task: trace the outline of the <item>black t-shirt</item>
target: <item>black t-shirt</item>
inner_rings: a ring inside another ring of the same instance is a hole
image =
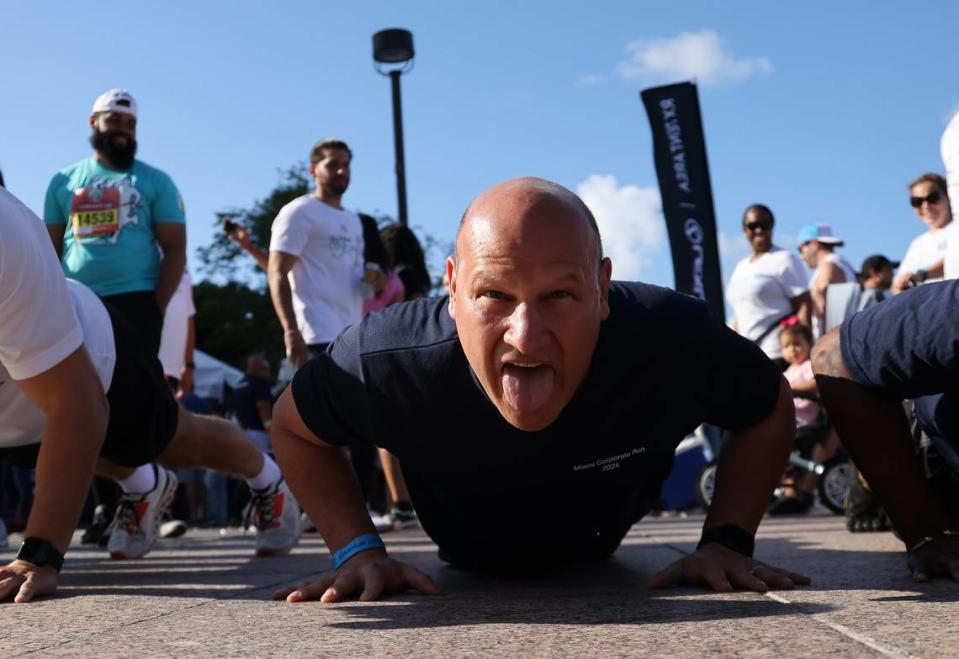
[[[421,523],[434,540],[451,555],[501,554],[505,561],[515,554],[561,551],[596,537],[618,540],[657,498],[679,442],[703,420],[737,431],[769,416],[779,393],[780,372],[754,344],[713,320],[702,302],[667,289],[636,283],[613,282],[610,292],[610,317],[603,323],[589,372],[581,388],[555,422],[539,432],[525,432],[508,424],[489,400],[466,361],[444,296],[395,305],[343,331],[328,353],[315,358],[297,373],[291,386],[298,411],[310,430],[329,444],[376,443],[399,457]]]
[[[854,381],[897,398],[902,399],[943,392],[956,387],[959,370],[959,279],[923,285],[887,299],[852,316],[843,323],[840,330],[840,347],[844,364]]]
[[[236,419],[244,429],[259,430],[263,432],[264,428],[257,406],[258,401],[272,402],[272,393],[268,380],[247,373],[234,393],[233,398]]]

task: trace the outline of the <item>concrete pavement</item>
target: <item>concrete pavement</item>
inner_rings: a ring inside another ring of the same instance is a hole
[[[34,654],[82,656],[260,656],[264,655],[571,656],[959,656],[959,584],[943,581],[916,586],[907,575],[901,544],[890,534],[848,535],[840,517],[817,515],[802,518],[766,520],[760,529],[757,558],[813,576],[814,585],[785,593],[719,595],[686,588],[652,592],[643,587],[651,575],[694,547],[703,517],[651,519],[636,525],[612,560],[571,573],[518,579],[479,577],[445,567],[436,557],[435,547],[419,530],[385,535],[391,553],[432,576],[445,593],[441,597],[395,596],[383,602],[328,605],[309,603],[293,605],[269,600],[274,589],[307,580],[329,566],[325,548],[318,536],[306,536],[290,557],[254,559],[252,535],[194,530],[178,540],[164,540],[145,560],[111,563],[103,552],[78,547],[70,551],[58,596],[28,605],[0,604],[0,655]],[[0,550],[0,560],[9,561],[13,550]]]

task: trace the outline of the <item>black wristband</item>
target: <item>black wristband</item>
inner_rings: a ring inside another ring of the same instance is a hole
[[[61,569],[64,561],[64,555],[49,542],[42,539],[28,537],[23,540],[16,558],[40,567],[48,565],[52,567],[59,573]]]
[[[754,552],[755,540],[752,534],[733,524],[726,524],[721,526],[704,529],[700,540],[697,546],[697,550],[710,543],[716,543],[751,558]]]

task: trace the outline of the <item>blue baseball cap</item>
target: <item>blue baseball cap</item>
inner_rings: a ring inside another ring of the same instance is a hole
[[[830,226],[825,224],[810,224],[801,228],[798,235],[799,244],[803,245],[813,240],[829,245],[840,245],[845,244],[843,240],[835,236]]]

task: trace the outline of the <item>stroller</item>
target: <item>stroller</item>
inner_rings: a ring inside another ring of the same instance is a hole
[[[817,491],[820,502],[835,514],[844,515],[846,498],[851,480],[854,476],[853,465],[840,447],[835,456],[824,462],[817,462],[811,459],[814,447],[826,438],[831,429],[823,415],[816,423],[797,429],[795,446],[789,456],[786,476],[798,482],[806,472],[812,472],[818,475]],[[715,484],[718,461],[713,457],[702,469],[695,483],[695,498],[704,511],[709,509],[715,489]],[[717,456],[724,442],[722,437],[713,442],[710,448],[713,456]],[[797,394],[793,396],[818,401],[818,397],[813,394]],[[786,484],[782,484],[773,492],[776,497],[781,495]]]

